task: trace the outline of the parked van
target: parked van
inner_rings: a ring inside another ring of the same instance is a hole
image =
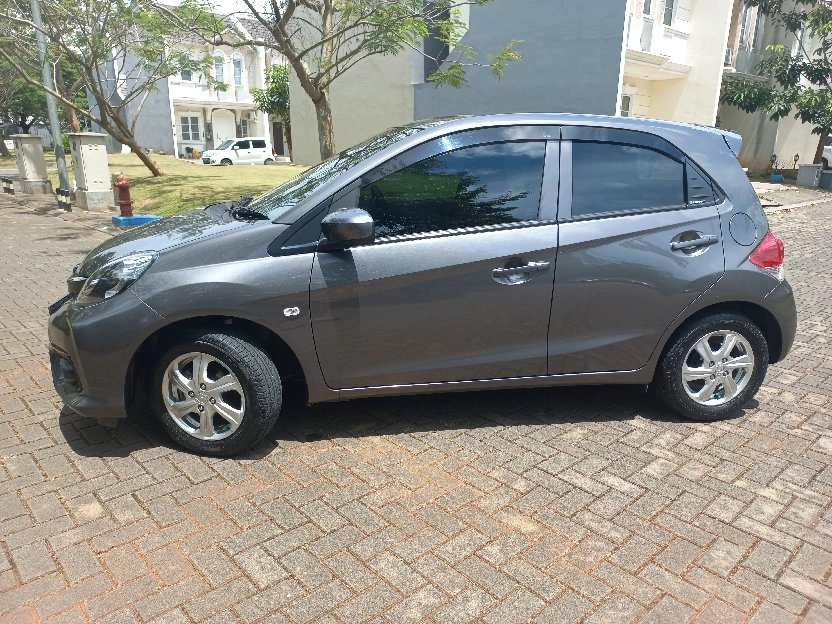
[[[261,137],[247,137],[226,140],[214,149],[204,151],[201,156],[203,164],[214,165],[253,164],[267,164],[274,161],[274,156],[271,144],[268,139]]]

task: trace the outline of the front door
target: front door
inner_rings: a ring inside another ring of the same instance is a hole
[[[234,162],[240,164],[253,162],[251,146],[251,141],[247,139],[245,140],[240,140],[236,141],[232,149],[234,154]]]
[[[710,182],[686,157],[658,138],[627,131],[608,131],[601,137],[579,128],[564,129],[564,134],[576,140],[562,142],[560,241],[549,338],[549,374],[636,370],[646,364],[666,328],[697,298],[723,275],[724,264],[718,207],[719,199]]]
[[[212,126],[215,145],[219,145],[226,140],[235,138],[236,134],[235,123],[233,114],[216,111],[213,114],[213,122]]]
[[[310,300],[315,345],[326,384],[335,389],[542,375],[546,369],[546,339],[557,249],[556,198],[550,189],[557,189],[557,142],[553,143],[547,160],[545,140],[505,141],[506,131],[491,129],[474,138],[495,140],[450,150],[462,140],[437,139],[364,176],[346,204],[363,208],[373,216],[378,237],[374,244],[336,252],[317,252],[313,265]],[[553,167],[544,182],[544,161]],[[337,195],[333,207],[341,207]]]

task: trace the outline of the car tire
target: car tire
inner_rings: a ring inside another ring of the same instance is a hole
[[[232,165],[233,164],[231,160],[226,158],[221,160],[220,164],[224,166]]]
[[[264,165],[268,165],[273,162],[274,162],[274,159],[270,158],[266,158],[264,161]]]
[[[229,456],[243,452],[260,442],[273,427],[279,417],[282,400],[281,380],[274,362],[262,349],[242,335],[204,331],[186,335],[160,358],[151,390],[156,412],[164,428],[174,441],[186,448],[204,455]]]
[[[698,421],[715,421],[734,416],[758,391],[766,374],[769,358],[768,344],[759,327],[749,319],[737,314],[721,313],[698,319],[684,328],[673,340],[660,362],[653,384],[658,396],[667,406],[684,417]]]

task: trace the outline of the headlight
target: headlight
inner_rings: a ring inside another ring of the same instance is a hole
[[[82,304],[93,304],[113,297],[135,282],[149,267],[156,257],[155,253],[137,253],[109,262],[97,270],[89,277],[76,298],[76,302]]]

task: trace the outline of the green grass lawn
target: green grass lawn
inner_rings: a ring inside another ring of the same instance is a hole
[[[164,216],[228,199],[235,199],[242,195],[255,196],[282,183],[303,171],[305,167],[290,165],[260,165],[206,166],[197,161],[180,160],[172,156],[150,155],[165,175],[156,179],[134,154],[110,154],[109,165],[112,174],[125,173],[130,181],[134,212],[156,214]],[[58,180],[53,152],[47,152],[46,156],[53,187],[58,188]],[[0,158],[0,168],[17,168],[14,159]],[[72,162],[68,156],[68,165],[72,179]]]

